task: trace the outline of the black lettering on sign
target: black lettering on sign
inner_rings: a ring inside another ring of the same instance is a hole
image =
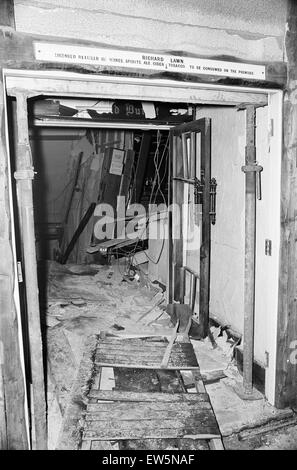
[[[146,55],[142,55],[142,59],[145,61],[152,61],[163,62],[164,60],[165,59],[161,56]]]
[[[178,58],[170,58],[170,63],[175,64],[184,64],[184,59]]]

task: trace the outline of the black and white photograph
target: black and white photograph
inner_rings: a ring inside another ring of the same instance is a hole
[[[58,459],[64,450],[78,463],[131,468],[152,465],[196,465],[214,455],[225,456],[224,451],[297,450],[297,0],[0,0],[0,451],[44,451]],[[24,452],[20,458],[35,458],[40,452]],[[201,452],[221,450],[219,454]]]

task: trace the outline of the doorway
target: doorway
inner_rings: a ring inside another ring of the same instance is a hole
[[[21,72],[20,74],[7,71],[7,84],[8,94],[12,94],[14,88],[25,90],[33,89],[42,94],[47,95],[53,95],[57,96],[57,89],[63,94],[67,88],[63,87],[69,78],[72,96],[76,95],[80,98],[85,97],[86,93],[91,94],[96,100],[98,97],[96,87],[91,87],[97,83],[94,77],[89,77],[84,83],[81,79],[81,76],[66,75],[61,81],[56,77],[43,76],[40,74],[32,79],[35,81],[33,87],[31,73],[21,77]],[[264,96],[267,101],[267,92],[263,93],[262,90],[244,90],[240,89],[232,90],[228,90],[222,87],[218,90],[214,87],[208,86],[194,86],[195,92],[191,94],[187,88],[182,84],[173,83],[173,87],[176,92],[178,103],[185,102],[193,107],[198,106],[209,106],[211,102],[217,108],[219,114],[228,99],[228,105],[234,109],[238,104],[244,102],[243,98],[260,101]],[[135,94],[141,100],[147,101],[149,99],[160,100],[161,97],[164,102],[170,102],[170,96],[172,99],[172,90],[171,85],[164,81],[155,84],[150,80],[141,82],[141,85],[132,80],[124,80],[122,84],[121,93],[121,98],[126,95],[130,97],[132,86]],[[267,125],[272,116],[276,116],[281,104],[280,95],[273,90],[268,93],[270,97],[269,108],[269,115],[263,118],[266,123],[263,126]],[[273,259],[272,282],[276,287],[278,279],[277,268],[278,257],[277,253],[278,233],[278,225],[269,219],[271,223],[271,228],[275,237],[274,245],[276,249]],[[274,133],[270,137],[270,143],[271,153],[275,153],[280,159],[279,132],[279,117],[275,117],[274,128]],[[110,100],[115,95],[114,78],[105,77],[102,81],[102,98],[106,98],[106,94]],[[274,390],[273,385],[274,364],[272,360],[266,374],[267,388],[267,395],[273,403]],[[275,322],[271,321],[268,341],[270,354],[271,358],[275,349],[273,332],[276,327]],[[268,187],[279,187],[279,183],[275,167],[271,171],[274,179],[267,182]],[[194,197],[193,192],[191,187],[184,187],[184,192],[187,191],[189,197]],[[277,190],[273,195],[273,200],[276,206],[279,194]],[[273,309],[276,315],[276,300],[274,297],[274,303]],[[163,129],[164,133],[169,131],[169,127],[167,124],[167,129]],[[84,273],[87,282],[89,274]],[[183,102],[180,97],[188,97]],[[196,118],[200,117],[202,118],[201,114],[196,114]],[[271,145],[275,142],[279,142],[277,146]],[[183,264],[178,267],[184,268]],[[151,257],[154,262],[156,258]],[[137,254],[133,252],[133,257]],[[182,177],[186,176],[184,173]]]

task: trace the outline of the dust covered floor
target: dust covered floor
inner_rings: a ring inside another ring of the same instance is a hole
[[[199,362],[201,374],[215,414],[223,439],[225,450],[297,450],[297,418],[296,411],[290,408],[282,409],[277,409],[268,403],[264,396],[260,399],[252,401],[242,400],[233,389],[242,382],[242,376],[238,371],[234,358],[233,350],[236,342],[232,341],[223,328],[210,327],[213,335],[212,341],[208,338],[202,341],[191,340]]]
[[[166,305],[165,295],[159,285],[148,282],[146,276],[139,273],[140,278],[131,280],[125,276],[125,267],[120,262],[110,266],[94,265],[63,265],[53,262],[48,262],[40,269],[42,307],[45,342],[47,349],[47,385],[49,440],[49,449],[55,449],[69,398],[83,354],[86,337],[104,331],[111,335],[171,336],[173,327],[169,317],[163,309]],[[243,380],[233,361],[233,344],[229,342],[225,332],[219,329],[212,328],[215,344],[208,337],[203,341],[191,340],[198,359],[203,380],[218,422],[226,449],[297,449],[297,423],[295,410],[277,410],[268,404],[264,397],[260,400],[247,402],[239,398],[232,387]],[[145,383],[148,391],[182,390],[179,376],[174,371],[160,372],[135,372],[132,368],[128,378],[116,370],[115,379],[119,380],[119,373],[122,386],[125,380],[137,383]],[[162,445],[161,440],[151,440],[148,444],[152,449]],[[176,449],[177,442],[173,440],[168,446]],[[190,446],[190,442],[183,441],[181,445]]]
[[[147,277],[140,272],[139,278],[130,280],[125,274],[125,266],[117,261],[112,265],[63,265],[50,261],[42,265],[40,270],[41,284],[41,296],[43,300],[42,313],[42,321],[44,326],[47,363],[47,384],[49,439],[49,448],[55,449],[68,398],[82,357],[85,340],[89,335],[98,334],[103,331],[110,334],[170,336],[173,328],[169,317],[162,308],[165,304],[165,296],[160,286],[147,281]]]
[[[168,342],[166,338],[158,336],[142,338],[125,338],[100,334],[88,337],[85,344],[85,351],[66,411],[57,449],[67,450],[74,449],[78,450],[147,448],[172,449],[185,449],[187,445],[190,449],[207,450],[213,447],[222,449],[220,431],[201,377],[198,364],[191,344],[182,335],[178,335],[172,355],[172,362],[168,364],[171,369],[159,367]],[[115,349],[121,361],[121,366],[114,364],[114,353]],[[131,359],[138,364],[132,366]],[[179,370],[186,366],[188,371]]]

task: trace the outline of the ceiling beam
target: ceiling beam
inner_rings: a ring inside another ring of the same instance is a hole
[[[48,78],[39,78],[24,76],[6,76],[6,89],[8,95],[14,96],[19,92],[27,93],[29,97],[38,96],[42,95],[47,96],[113,99],[136,99],[142,101],[156,101],[174,103],[179,103],[184,102],[194,104],[229,105],[234,106],[245,104],[262,105],[268,105],[268,94],[262,90],[258,92],[254,91],[245,92],[237,90],[219,89],[207,87],[203,88],[194,83],[188,83],[165,80],[153,80],[147,81],[139,79],[135,81],[120,77],[116,80],[108,80],[108,77],[97,77],[91,81],[89,80],[84,80],[80,77],[75,80],[71,76],[67,81],[67,74],[64,79]]]

